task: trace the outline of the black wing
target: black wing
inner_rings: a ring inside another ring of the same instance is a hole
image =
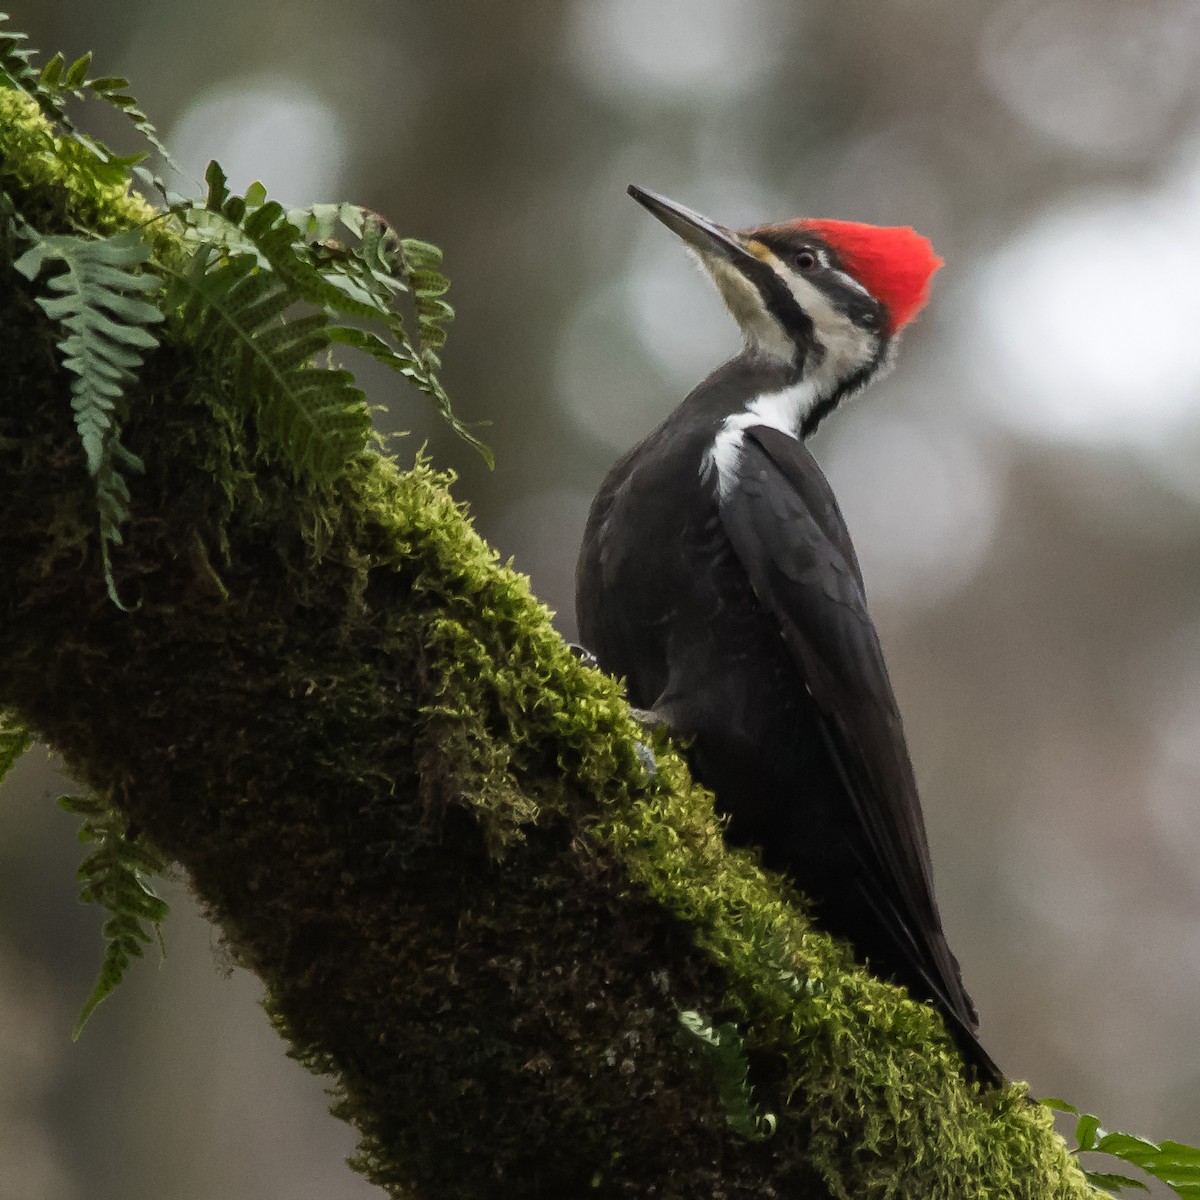
[[[857,884],[900,954],[974,1048],[977,1017],[945,938],[934,897],[929,853],[914,776],[878,637],[867,608],[861,576],[849,535],[829,484],[802,442],[773,428],[755,425],[744,432],[744,447],[731,476],[722,479],[721,521],[761,603],[771,612],[820,715],[823,735],[842,779],[855,834],[850,841],[862,867]],[[999,1075],[981,1048],[984,1066]]]

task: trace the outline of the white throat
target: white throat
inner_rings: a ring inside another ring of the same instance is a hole
[[[786,282],[800,308],[812,320],[812,342],[802,379],[793,384],[755,396],[743,410],[726,418],[701,466],[703,476],[715,467],[719,495],[723,497],[731,490],[743,446],[745,430],[752,425],[765,425],[798,439],[807,417],[868,365],[878,352],[877,337],[854,324],[846,313],[839,311],[813,283],[770,254],[771,264]],[[706,262],[726,302],[740,324],[749,352],[789,361],[797,347],[766,306],[758,292],[741,273],[712,258]],[[863,290],[852,278],[839,272],[843,282]]]

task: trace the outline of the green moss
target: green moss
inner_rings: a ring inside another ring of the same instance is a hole
[[[0,148],[0,177],[6,190],[21,192],[26,202],[19,208],[26,221],[43,233],[87,231],[106,236],[149,220],[156,211],[129,192],[128,168],[119,162],[102,165],[95,154],[73,138],[57,136],[43,118],[35,100],[21,91],[0,88],[0,125],[3,129],[3,144]]]
[[[960,1061],[935,1010],[853,965],[841,945],[809,926],[800,901],[781,881],[758,870],[748,854],[726,850],[714,825],[709,799],[688,782],[684,765],[667,751],[655,796],[615,813],[598,832],[658,900],[685,921],[730,981],[726,999],[751,1050],[780,1060],[762,1073],[774,1082],[775,1098],[761,1103],[783,1113],[779,1137],[796,1136],[834,1195],[993,1196],[1067,1197],[1088,1194],[1081,1172],[1052,1128],[1049,1112],[1028,1101],[1022,1085],[984,1093],[963,1078]]]
[[[5,364],[0,399],[0,705],[45,736],[153,842],[183,864],[236,959],[263,977],[274,1018],[297,1059],[338,1079],[337,1111],[362,1131],[361,1170],[399,1196],[711,1195],[1085,1197],[1089,1191],[1048,1119],[1017,1087],[982,1097],[967,1083],[936,1013],[852,966],[843,948],[810,927],[797,896],[723,843],[711,802],[665,743],[650,777],[618,686],[572,658],[522,577],[499,564],[449,493],[448,480],[422,461],[407,470],[375,452],[358,455],[332,489],[299,484],[258,441],[221,365],[202,362],[184,328],[170,327],[131,398],[125,441],[148,465],[133,484],[131,525],[112,563],[128,614],[105,599],[89,489],[51,334],[23,282],[0,260],[0,354]],[[0,187],[38,228],[111,230],[145,218],[145,210],[50,133],[20,96],[0,90]],[[780,1118],[774,1138],[752,1143],[729,1129],[714,1079],[678,1029],[681,1009],[736,1024],[749,1061],[756,1105]]]

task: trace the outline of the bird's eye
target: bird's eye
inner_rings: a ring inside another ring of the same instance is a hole
[[[809,247],[804,247],[796,253],[793,260],[795,265],[800,271],[805,272],[813,270],[819,263],[817,255],[813,249]]]

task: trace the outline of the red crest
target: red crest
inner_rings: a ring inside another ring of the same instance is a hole
[[[931,276],[943,265],[929,241],[908,227],[884,227],[837,220],[802,220],[795,223],[798,228],[810,230],[822,238],[836,251],[844,268],[885,306],[888,316],[888,334],[898,332],[915,317],[927,302]]]

